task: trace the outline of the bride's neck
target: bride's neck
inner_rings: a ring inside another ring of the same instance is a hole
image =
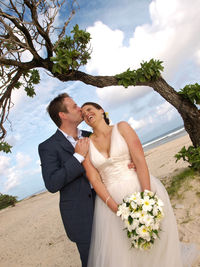
[[[103,135],[106,136],[109,134],[112,127],[108,125],[105,123],[99,123],[99,124],[94,126],[93,128],[93,132],[94,136],[98,137]]]

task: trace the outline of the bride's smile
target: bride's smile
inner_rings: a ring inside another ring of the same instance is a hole
[[[91,125],[90,126],[94,124],[95,122],[100,120],[101,119],[102,119],[103,110],[98,110],[91,106],[92,105],[88,105],[82,108],[82,114],[83,118],[87,124]]]

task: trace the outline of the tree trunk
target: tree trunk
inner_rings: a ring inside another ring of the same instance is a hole
[[[179,94],[170,86],[167,83],[163,78],[160,78],[160,79],[156,81],[151,84],[151,87],[156,91],[172,105],[175,107],[180,114],[183,120],[185,129],[188,133],[192,142],[195,147],[200,146],[200,112],[197,107],[188,100],[183,97]]]

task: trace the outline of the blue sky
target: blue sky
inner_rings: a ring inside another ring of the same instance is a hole
[[[199,0],[190,1],[186,0],[126,0],[122,1],[116,0],[98,0],[96,1],[79,1],[79,8],[69,26],[69,30],[77,23],[84,29],[90,32],[92,38],[91,42],[92,52],[91,59],[83,70],[93,75],[111,75],[119,73],[129,68],[133,69],[138,68],[141,61],[153,58],[163,60],[165,69],[162,76],[177,90],[189,83],[199,82],[200,48],[199,30],[200,26],[200,9]],[[7,141],[13,145],[12,154],[0,153],[0,192],[15,195],[21,199],[44,188],[37,149],[39,143],[43,141],[56,131],[56,127],[49,118],[46,109],[49,102],[60,93],[68,92],[79,105],[87,101],[94,101],[100,103],[108,113],[113,124],[121,120],[127,120],[136,131],[143,143],[182,124],[182,120],[176,110],[151,88],[145,87],[131,87],[127,89],[120,87],[109,87],[100,89],[77,82],[63,83],[49,76],[44,71],[40,69],[41,81],[36,88],[36,97],[28,98],[22,89],[16,89],[11,98],[14,104],[9,117],[11,124],[7,124],[8,130]],[[62,10],[58,17],[57,24],[63,22],[68,11]],[[79,127],[86,128],[84,123]]]

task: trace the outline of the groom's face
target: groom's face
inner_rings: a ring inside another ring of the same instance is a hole
[[[68,113],[66,113],[66,117],[70,122],[74,122],[79,124],[80,123],[83,121],[81,108],[76,104],[72,98],[68,97],[66,97],[63,102],[64,104],[67,109]]]

